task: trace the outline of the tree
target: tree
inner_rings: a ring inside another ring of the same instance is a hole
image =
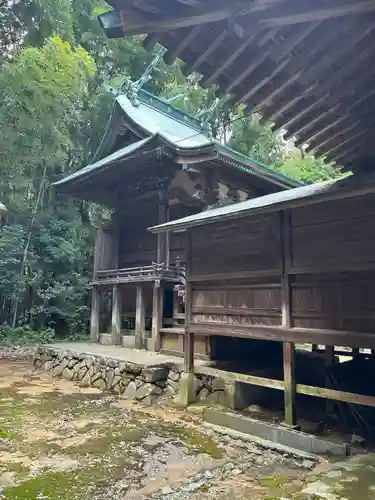
[[[29,47],[22,50],[18,57],[4,65],[0,74],[0,92],[3,98],[0,104],[0,160],[2,167],[0,182],[0,195],[10,211],[10,224],[2,230],[0,237],[0,247],[3,251],[0,260],[0,293],[2,308],[2,319],[15,324],[17,320],[44,326],[48,317],[51,322],[51,305],[57,310],[55,291],[60,287],[60,299],[64,302],[65,316],[70,315],[66,300],[61,292],[61,286],[69,286],[69,297],[74,298],[71,288],[71,282],[76,268],[81,281],[87,279],[82,271],[89,263],[87,245],[78,264],[76,251],[85,229],[77,222],[78,214],[71,202],[56,200],[48,185],[58,172],[75,170],[77,166],[75,146],[76,127],[82,120],[84,103],[95,68],[92,58],[80,47],[73,48],[59,37],[55,36],[49,39],[42,48]],[[84,285],[80,283],[79,293],[84,293]],[[76,307],[76,303],[72,302],[72,312]],[[73,275],[68,280],[69,270]],[[8,274],[12,269],[12,277]]]

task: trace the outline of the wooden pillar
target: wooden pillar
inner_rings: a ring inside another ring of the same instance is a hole
[[[184,337],[184,373],[194,373],[194,333],[190,332],[188,328],[185,328]]]
[[[361,355],[360,354],[359,348],[352,348],[352,352],[353,358],[357,358]]]
[[[297,423],[296,417],[295,406],[296,389],[295,376],[295,348],[294,343],[288,342],[284,342],[283,345],[284,371],[284,393],[285,415],[285,424],[292,427],[295,427]]]
[[[325,348],[325,365],[327,372],[325,382],[325,387],[329,389],[331,385],[330,380],[328,376],[328,370],[333,366],[335,361],[334,350],[334,346],[326,345]],[[329,414],[333,413],[335,406],[334,401],[327,399],[326,400],[326,413]]]
[[[121,302],[120,297],[120,289],[118,284],[114,284],[112,292],[112,314],[111,329],[112,345],[121,345],[121,317],[120,306]]]
[[[100,293],[98,285],[94,285],[92,289],[91,313],[90,320],[90,342],[99,342],[99,331],[100,309]]]
[[[166,264],[166,243],[167,237],[165,232],[157,233],[157,262]],[[162,224],[167,222],[167,216],[168,206],[163,192],[161,190],[159,193],[158,217],[158,224]]]
[[[136,306],[135,329],[135,347],[139,349],[145,348],[145,307],[144,292],[144,288],[142,284],[137,284],[136,291]]]
[[[282,269],[281,282],[281,320],[283,328],[288,329],[292,328],[292,318],[291,291],[290,276],[288,272],[291,266],[290,224],[290,216],[284,212],[280,212],[281,246],[281,255],[282,260],[281,265]],[[295,367],[295,345],[291,342],[283,342],[283,349],[284,390],[284,397],[285,425],[293,427],[297,427],[296,414],[296,390]]]
[[[160,351],[161,345],[161,335],[160,330],[162,326],[163,313],[164,291],[163,285],[161,281],[156,280],[154,284],[153,293],[153,300],[152,323],[152,350],[156,352]]]

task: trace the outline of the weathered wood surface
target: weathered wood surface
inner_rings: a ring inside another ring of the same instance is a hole
[[[135,325],[135,348],[141,349],[145,347],[146,333],[145,329],[146,311],[144,290],[144,286],[141,284],[136,285],[136,302]]]
[[[284,385],[284,401],[285,423],[289,426],[295,426],[297,422],[296,421],[296,388],[295,365],[295,347],[293,343],[289,342],[284,342],[283,345]]]
[[[120,285],[114,284],[112,290],[112,307],[111,330],[111,341],[113,345],[121,345],[121,306],[120,289]]]

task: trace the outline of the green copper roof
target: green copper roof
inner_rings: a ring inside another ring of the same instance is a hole
[[[205,130],[200,121],[163,100],[154,96],[143,90],[139,90],[137,94],[137,105],[132,99],[125,95],[120,95],[116,98],[114,110],[112,114],[99,150],[95,156],[93,163],[64,179],[54,184],[59,186],[79,178],[87,178],[95,172],[101,171],[103,166],[116,168],[119,160],[128,158],[130,154],[138,156],[151,139],[159,138],[161,144],[179,155],[193,155],[203,151],[216,155],[216,162],[226,164],[250,175],[254,175],[271,185],[286,189],[297,186],[301,184],[239,153],[211,138],[207,130]],[[106,151],[110,151],[113,132],[121,121],[141,139],[107,156]]]

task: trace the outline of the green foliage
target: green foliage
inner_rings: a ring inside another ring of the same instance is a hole
[[[335,167],[331,164],[325,163],[322,159],[316,158],[311,155],[302,153],[298,150],[293,152],[284,158],[282,163],[278,168],[279,171],[293,179],[301,181],[305,183],[311,183],[328,180],[342,176],[342,173]]]
[[[0,345],[10,346],[13,345],[41,344],[51,343],[54,339],[55,333],[53,329],[49,328],[41,330],[33,330],[28,326],[23,326],[15,328],[12,328],[6,325],[2,325],[4,326],[0,326]]]

